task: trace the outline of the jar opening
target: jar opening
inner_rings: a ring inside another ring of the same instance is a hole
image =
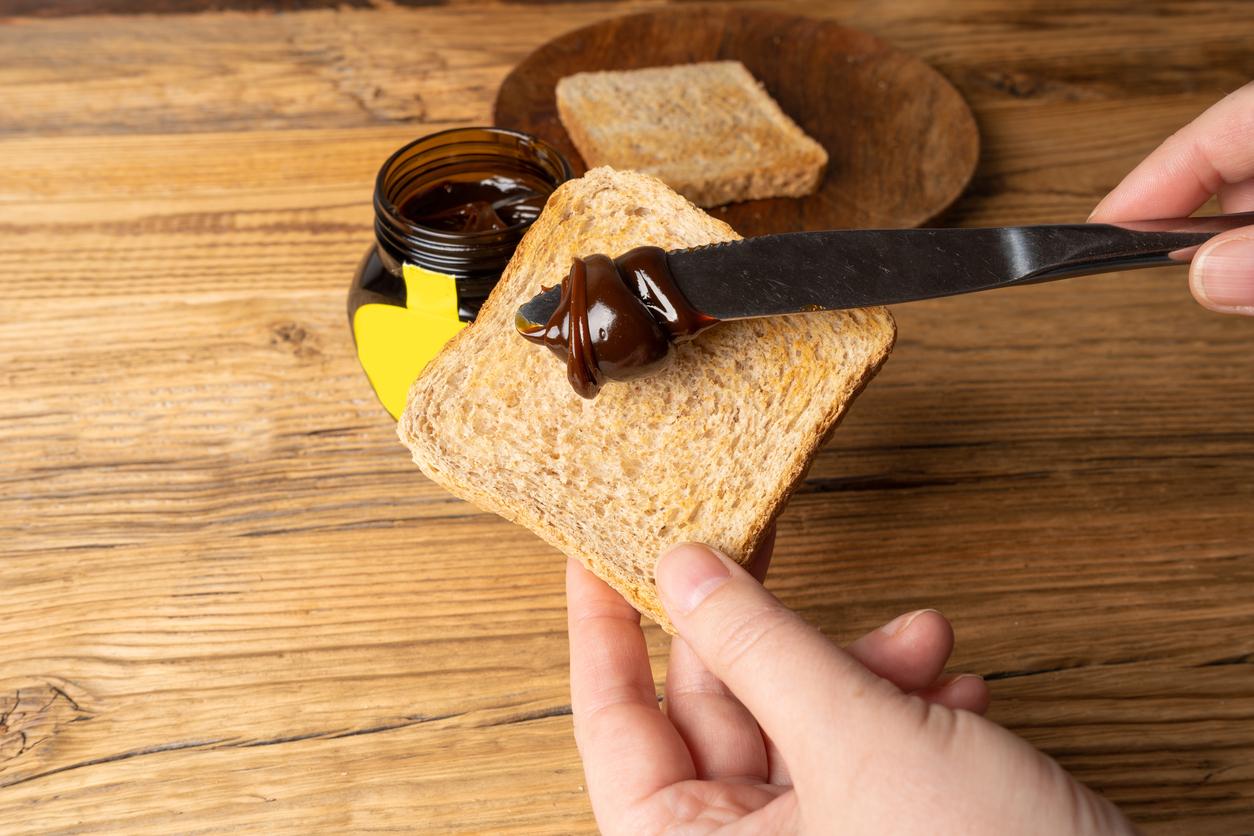
[[[374,198],[377,238],[382,248],[398,262],[407,262],[456,276],[473,276],[502,270],[517,244],[538,215],[550,192],[573,175],[567,161],[546,142],[520,132],[494,128],[463,128],[435,133],[402,147],[384,163],[377,178]]]

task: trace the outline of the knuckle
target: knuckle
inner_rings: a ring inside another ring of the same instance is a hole
[[[736,668],[747,660],[767,650],[791,629],[796,629],[795,616],[778,606],[761,606],[736,612],[729,621],[721,626],[717,656],[724,670]]]

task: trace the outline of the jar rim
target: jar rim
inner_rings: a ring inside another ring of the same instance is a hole
[[[467,134],[466,139],[473,141],[472,134],[482,140],[483,134],[508,137],[518,141],[519,145],[532,145],[559,165],[554,188],[574,176],[573,169],[564,155],[548,142],[536,136],[518,130],[488,126],[471,126],[445,129],[416,138],[395,151],[382,164],[376,176],[373,202],[377,218],[386,220],[387,224],[409,236],[420,236],[429,240],[470,246],[496,242],[506,235],[526,229],[530,224],[516,224],[501,230],[462,232],[438,229],[414,223],[402,215],[387,193],[387,179],[394,165],[416,146],[443,139],[453,140],[458,134]],[[454,145],[456,140],[444,144]]]

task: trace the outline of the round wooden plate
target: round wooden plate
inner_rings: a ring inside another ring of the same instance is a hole
[[[557,145],[580,174],[587,169],[557,117],[554,89],[558,79],[582,71],[635,68],[724,59],[740,60],[794,120],[829,151],[829,168],[818,192],[807,197],[748,201],[709,210],[744,235],[813,229],[917,226],[941,212],[960,194],[975,170],[979,141],[975,119],[959,92],[932,67],[868,34],[826,20],[766,11],[715,6],[644,13],[600,22],[561,36],[539,47],[512,70],[499,89],[494,108],[495,125],[529,132]]]

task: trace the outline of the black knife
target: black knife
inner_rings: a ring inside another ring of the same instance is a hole
[[[1254,212],[1205,217],[1143,221],[1117,224],[1073,224],[961,229],[845,230],[777,234],[667,252],[666,263],[681,292],[699,313],[725,320],[892,304],[1049,281],[1096,273],[1190,262],[1196,248],[1219,232],[1254,224]],[[545,324],[557,308],[561,287],[552,287],[519,307],[519,321]]]

